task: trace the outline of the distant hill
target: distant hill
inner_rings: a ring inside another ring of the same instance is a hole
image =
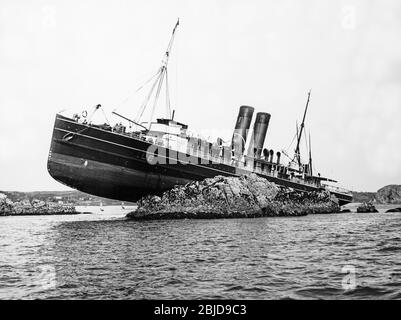
[[[8,191],[0,191],[0,193],[6,194],[9,199],[14,202],[23,201],[21,200],[28,199],[31,201],[34,199],[45,201],[60,202],[68,204],[79,205],[100,205],[101,202],[104,205],[120,205],[123,201],[109,199],[95,196],[78,191],[73,190],[71,191],[36,191],[30,192]],[[132,205],[135,203],[129,202],[124,202],[124,204],[128,205]]]
[[[353,192],[353,202],[364,202],[375,201],[379,203],[386,204],[401,204],[401,185],[389,185],[380,189],[376,192]]]
[[[362,203],[371,201],[375,200],[376,194],[375,192],[353,192],[353,202]]]
[[[377,191],[376,196],[376,200],[381,203],[396,204],[401,204],[401,185],[389,185],[387,186],[382,188]]]

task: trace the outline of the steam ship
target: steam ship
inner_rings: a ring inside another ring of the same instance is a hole
[[[337,182],[313,173],[311,152],[309,146],[309,158],[307,162],[301,160],[300,145],[310,98],[309,92],[302,123],[297,130],[296,138],[297,143],[292,158],[285,153],[264,148],[264,144],[271,116],[268,112],[258,112],[251,128],[254,111],[254,107],[246,106],[240,107],[232,139],[226,143],[220,137],[214,142],[189,135],[186,124],[176,121],[167,99],[168,116],[164,118],[157,118],[156,121],[142,122],[138,119],[133,120],[116,112],[112,113],[130,125],[128,127],[118,123],[112,126],[108,123],[96,124],[92,122],[86,111],[80,115],[66,116],[60,113],[56,115],[47,166],[49,174],[58,181],[72,188],[94,195],[124,201],[136,201],[145,195],[158,194],[177,185],[220,175],[227,176],[249,175],[253,173],[279,185],[306,192],[327,190],[338,199],[341,206],[352,201],[351,192],[328,184]],[[167,84],[167,68],[175,34],[180,21],[176,22],[162,64],[155,76],[150,91],[141,107],[143,111],[152,100],[152,118],[164,80]],[[289,158],[288,163],[284,163],[282,154]],[[94,108],[93,113],[102,108],[100,104]]]

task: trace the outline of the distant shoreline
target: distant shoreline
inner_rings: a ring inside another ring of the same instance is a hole
[[[23,216],[47,216],[64,215],[68,215],[68,216],[72,215],[91,214],[95,214],[91,212],[71,212],[69,213],[19,213],[21,214],[11,213],[1,214],[0,217],[7,217],[12,216],[16,217]]]
[[[135,203],[117,200],[110,199],[99,197],[81,192],[76,190],[68,191],[31,191],[27,192],[13,191],[4,191],[0,190],[0,193],[5,194],[11,201],[15,202],[19,202],[27,199],[30,201],[37,199],[43,201],[47,203],[52,202],[65,205],[74,206],[97,206],[101,205],[105,206],[112,205],[123,205],[130,206],[135,205]]]

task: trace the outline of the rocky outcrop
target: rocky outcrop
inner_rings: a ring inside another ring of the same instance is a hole
[[[357,209],[357,213],[377,213],[378,211],[375,206],[371,203],[362,203]]]
[[[14,202],[9,199],[5,194],[0,193],[0,215],[43,215],[66,214],[74,214],[78,213],[73,206],[66,205],[60,204],[53,202],[45,202],[40,200],[34,199],[31,202],[27,199],[18,202]]]
[[[300,216],[315,213],[327,213],[340,212],[340,208],[336,199],[331,197],[328,192],[312,193],[306,193],[298,192],[288,188],[283,188],[253,174],[248,176],[234,177],[227,177],[219,176],[201,181],[195,181],[182,186],[177,186],[159,196],[148,196],[141,199],[138,203],[138,210],[129,213],[127,217],[140,220],[145,219],[220,218],[231,218],[277,216]]]
[[[381,203],[390,204],[401,204],[401,185],[388,185],[378,190],[376,194],[376,200]]]

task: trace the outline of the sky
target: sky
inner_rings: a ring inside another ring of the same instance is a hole
[[[192,131],[224,130],[227,139],[233,129],[240,105],[252,105],[258,111],[272,114],[265,145],[277,151],[288,148],[295,133],[296,121],[301,122],[308,90],[313,89],[306,124],[307,133],[311,132],[314,166],[322,175],[337,179],[346,188],[361,191],[374,191],[388,184],[401,184],[401,2],[397,0],[284,0],[279,1],[237,0],[147,0],[141,1],[103,0],[56,1],[0,0],[0,190],[64,190],[68,188],[50,178],[46,166],[55,115],[62,110],[88,110],[100,102],[107,113],[115,109],[130,117],[137,114],[140,104],[140,94],[131,94],[159,67],[172,30],[178,17],[180,21],[169,65],[171,98],[176,120],[187,123]],[[156,111],[163,117],[165,110],[161,105]]]

